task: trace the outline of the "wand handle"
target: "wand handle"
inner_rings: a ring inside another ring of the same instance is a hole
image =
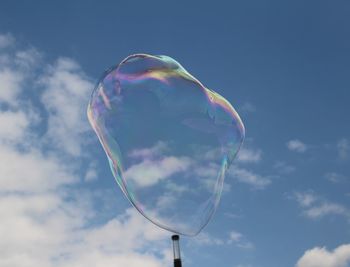
[[[179,236],[180,235],[173,235],[172,237],[173,245],[174,261],[174,267],[182,267],[181,257],[180,253]]]

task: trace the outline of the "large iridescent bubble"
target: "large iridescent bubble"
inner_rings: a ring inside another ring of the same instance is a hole
[[[205,87],[176,61],[168,56],[155,56],[144,54],[136,54],[128,57],[118,65],[106,71],[93,92],[88,107],[88,117],[107,155],[114,176],[122,191],[140,213],[155,224],[170,231],[187,235],[196,235],[208,222],[215,211],[220,199],[225,173],[239,150],[244,138],[244,126],[239,116],[230,103],[217,93]]]

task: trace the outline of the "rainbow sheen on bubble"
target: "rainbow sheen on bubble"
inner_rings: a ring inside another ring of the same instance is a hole
[[[205,87],[176,61],[168,56],[155,56],[144,54],[135,54],[126,58],[118,65],[107,70],[94,89],[88,107],[88,118],[106,153],[113,174],[122,191],[140,213],[155,224],[170,231],[187,235],[196,235],[208,223],[216,209],[222,192],[225,173],[238,152],[244,138],[244,126],[238,114],[229,102],[219,94]]]

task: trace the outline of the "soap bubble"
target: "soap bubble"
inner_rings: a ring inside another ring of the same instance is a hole
[[[136,54],[128,57],[118,65],[107,70],[93,91],[88,107],[88,118],[106,153],[113,174],[122,191],[138,211],[149,220],[160,227],[179,234],[196,235],[208,222],[215,211],[221,197],[225,173],[239,150],[244,138],[244,126],[236,111],[227,100],[215,92],[205,87],[176,61],[168,56],[155,56],[144,54]]]

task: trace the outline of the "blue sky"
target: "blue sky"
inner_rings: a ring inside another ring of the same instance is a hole
[[[177,60],[206,86],[215,90],[227,98],[239,112],[246,127],[246,140],[240,156],[230,170],[220,205],[212,221],[197,238],[182,238],[184,266],[273,267],[287,266],[306,267],[350,267],[349,225],[350,221],[350,127],[348,123],[349,105],[350,19],[348,15],[350,4],[346,1],[282,1],[197,2],[135,1],[125,2],[70,1],[51,3],[44,1],[29,2],[3,1],[0,11],[0,212],[2,223],[0,230],[0,266],[144,266],[148,267],[171,266],[170,235],[147,222],[132,208],[115,183],[103,151],[87,121],[85,109],[92,89],[103,71],[133,53],[166,54]]]

